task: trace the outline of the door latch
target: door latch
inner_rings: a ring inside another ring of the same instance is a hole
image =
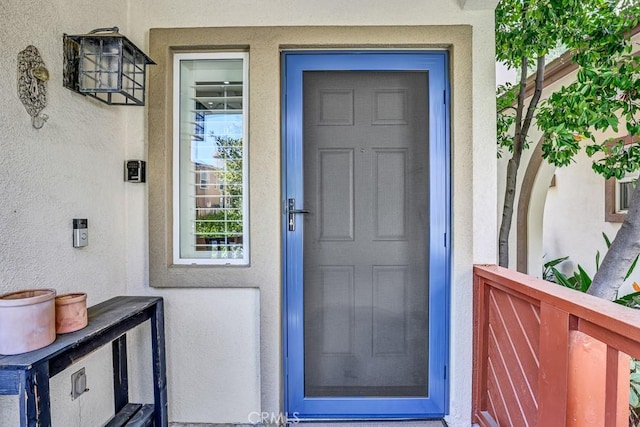
[[[303,209],[295,209],[295,198],[288,198],[288,231],[295,231],[295,214],[308,214],[310,211]]]

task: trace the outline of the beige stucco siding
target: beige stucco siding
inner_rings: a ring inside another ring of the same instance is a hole
[[[391,26],[387,27],[289,27],[152,29],[150,36],[150,55],[159,63],[150,76],[149,117],[149,159],[150,229],[158,231],[150,235],[150,285],[154,287],[185,288],[195,287],[256,288],[260,290],[260,390],[262,411],[275,412],[282,410],[281,333],[281,300],[282,278],[281,263],[281,132],[281,88],[280,51],[290,49],[390,49],[446,49],[451,53],[452,116],[456,118],[452,131],[454,176],[456,184],[468,181],[470,169],[461,165],[472,163],[471,153],[463,142],[472,140],[471,118],[467,107],[471,100],[472,73],[470,61],[463,60],[471,55],[471,28],[467,26]],[[172,102],[167,83],[172,81],[172,53],[198,49],[223,50],[233,46],[249,52],[250,69],[249,198],[250,202],[251,266],[241,268],[233,267],[171,266],[171,196]],[[458,206],[458,212],[470,212],[472,192],[468,188],[454,191],[454,206]],[[471,259],[460,251],[454,260],[454,271],[463,271],[470,266]],[[458,229],[464,234],[471,220],[460,215],[454,218],[454,240]],[[457,263],[467,258],[467,266]]]

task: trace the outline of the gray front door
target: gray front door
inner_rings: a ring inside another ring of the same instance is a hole
[[[417,72],[348,72],[307,72],[304,77],[304,180],[305,208],[311,212],[304,219],[304,316],[305,392],[307,396],[423,396],[427,394],[428,376],[428,316],[427,243],[429,239],[428,190],[428,143],[427,74]]]

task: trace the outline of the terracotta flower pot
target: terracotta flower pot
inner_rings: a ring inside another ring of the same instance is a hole
[[[61,334],[72,332],[84,328],[88,323],[86,301],[87,297],[86,293],[71,293],[58,296],[55,299],[55,317],[56,333]]]
[[[53,289],[31,289],[0,295],[0,354],[9,355],[24,353],[44,347],[52,343],[56,339],[55,326],[55,308],[54,299],[57,292]]]

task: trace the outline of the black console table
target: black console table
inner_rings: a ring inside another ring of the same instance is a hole
[[[79,331],[57,336],[56,341],[44,348],[17,355],[0,355],[0,395],[19,395],[20,419],[20,427],[49,427],[51,423],[49,379],[88,354],[107,344],[112,343],[115,415],[106,426],[147,426],[164,427],[168,426],[167,411],[166,364],[165,353],[163,299],[159,297],[118,296],[88,309],[88,325]],[[154,400],[154,405],[129,403],[127,365],[126,332],[147,320],[151,321]]]

